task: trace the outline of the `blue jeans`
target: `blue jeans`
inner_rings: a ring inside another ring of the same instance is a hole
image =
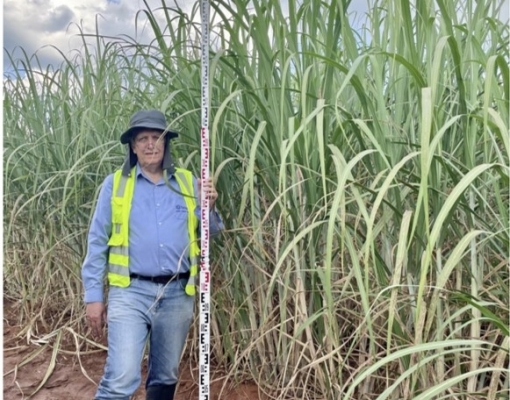
[[[110,286],[107,314],[108,326],[108,352],[104,374],[100,382],[95,400],[128,400],[141,383],[141,364],[146,343],[149,337],[149,365],[146,387],[154,385],[169,385],[177,383],[180,359],[193,316],[194,298],[185,294],[186,279],[175,280],[165,284],[160,284],[133,278],[129,287],[125,288]]]

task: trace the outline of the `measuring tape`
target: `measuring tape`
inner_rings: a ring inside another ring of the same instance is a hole
[[[209,200],[204,192],[204,185],[202,185],[201,192],[201,252],[200,275],[200,312],[199,345],[200,349],[199,364],[199,400],[209,400],[210,378],[210,291],[211,279],[209,259]],[[208,78],[209,78],[209,0],[201,0],[201,17],[202,21],[201,26],[202,35],[201,46],[201,80],[202,84],[201,89],[202,93],[201,136],[201,178],[202,182],[209,180],[209,161],[210,157],[209,144],[208,116],[209,90]]]

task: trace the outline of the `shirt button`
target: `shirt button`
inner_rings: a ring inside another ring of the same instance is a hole
[[[158,225],[162,225],[162,222],[159,222]]]
[[[161,249],[163,246],[163,244],[160,244]]]
[[[161,205],[158,203],[155,205],[158,207]]]

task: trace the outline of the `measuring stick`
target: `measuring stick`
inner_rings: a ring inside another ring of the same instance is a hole
[[[200,275],[200,307],[199,305],[200,316],[199,320],[200,324],[199,335],[200,339],[199,374],[199,400],[209,400],[210,378],[210,291],[211,279],[209,257],[209,200],[204,191],[204,184],[201,187],[201,252]],[[208,82],[209,74],[209,0],[201,0],[201,31],[202,35],[201,46],[201,137],[201,179],[203,183],[209,179],[209,161],[210,157],[209,144],[208,116],[209,104],[209,86]]]

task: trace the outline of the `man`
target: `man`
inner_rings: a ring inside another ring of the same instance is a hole
[[[120,136],[121,143],[128,144],[128,154],[123,167],[106,178],[102,186],[88,236],[88,251],[81,271],[84,284],[87,322],[96,338],[101,336],[106,321],[108,326],[108,353],[104,374],[100,382],[95,399],[129,399],[141,383],[141,363],[145,345],[149,347],[148,375],[146,385],[146,400],[173,400],[176,386],[180,359],[193,316],[195,287],[200,253],[198,238],[200,211],[200,181],[196,181],[189,171],[174,167],[168,142],[178,134],[168,130],[164,115],[156,110],[138,111],[132,116],[129,129]],[[211,180],[203,184],[211,205],[210,232],[213,236],[222,229],[222,221],[214,209],[217,193]],[[108,314],[103,301],[103,283],[106,272],[109,281]]]

